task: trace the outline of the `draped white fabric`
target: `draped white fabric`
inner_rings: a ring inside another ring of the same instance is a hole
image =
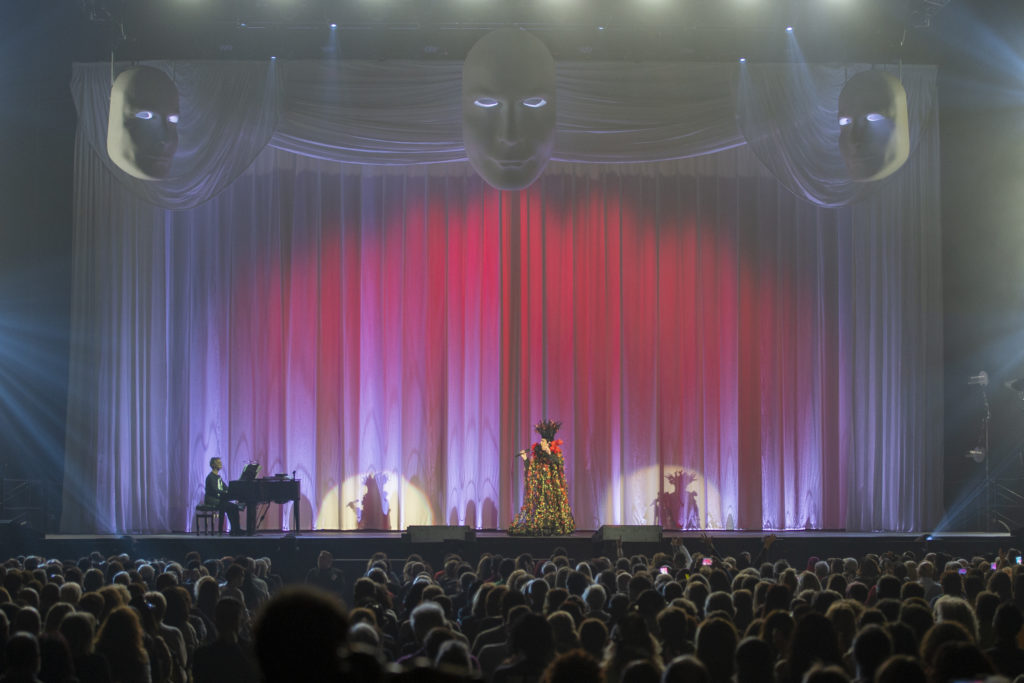
[[[506,194],[486,187],[463,160],[458,99],[460,65],[437,63],[284,63],[163,65],[182,91],[182,151],[169,180],[149,184],[126,177],[104,157],[109,65],[75,65],[73,89],[80,116],[77,151],[71,373],[62,529],[71,533],[187,529],[211,455],[223,457],[231,477],[250,459],[301,478],[303,527],[338,528],[444,523],[504,528],[518,505],[520,481],[511,451],[529,440],[529,425],[544,415],[563,419],[572,505],[580,527],[655,521],[653,502],[662,493],[695,507],[698,526],[915,530],[931,528],[941,513],[941,291],[938,204],[938,135],[934,68],[904,68],[915,148],[904,170],[864,189],[829,174],[841,163],[827,122],[847,68],[811,66],[815,87],[794,89],[788,98],[762,96],[794,81],[786,65],[749,72],[763,81],[745,93],[735,65],[559,64],[558,159],[529,190]],[[687,491],[673,492],[664,478],[677,470],[694,478]],[[812,110],[797,136],[779,114]],[[287,510],[268,519],[288,526]]]

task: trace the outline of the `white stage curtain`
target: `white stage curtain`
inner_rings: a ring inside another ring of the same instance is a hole
[[[521,475],[512,452],[530,442],[530,425],[546,415],[564,421],[571,500],[580,528],[638,523],[725,528],[801,528],[902,531],[931,529],[941,516],[941,308],[938,135],[935,107],[921,107],[911,125],[917,142],[906,168],[838,207],[829,177],[823,189],[767,172],[765,139],[748,147],[737,126],[735,65],[559,65],[558,157],[535,185],[519,193],[488,188],[462,159],[458,109],[458,64],[321,64],[300,62],[259,68],[275,77],[250,97],[280,104],[277,115],[238,112],[235,144],[199,140],[182,120],[183,166],[206,171],[151,184],[133,182],[110,165],[101,143],[107,114],[95,101],[109,85],[109,65],[76,65],[74,90],[81,118],[77,148],[71,368],[62,530],[66,532],[142,532],[189,529],[210,456],[222,456],[230,478],[249,460],[302,479],[303,528],[402,528],[411,524],[456,523],[503,529],[519,506]],[[906,90],[934,99],[934,69],[919,67]],[[672,520],[655,518],[658,497],[680,515]],[[289,511],[273,510],[267,523],[290,525]],[[678,492],[665,478],[677,471],[685,475]],[[219,105],[194,116],[219,120]]]

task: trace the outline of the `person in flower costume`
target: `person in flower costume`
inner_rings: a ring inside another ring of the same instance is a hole
[[[523,504],[508,530],[510,535],[570,535],[575,529],[575,523],[569,504],[562,448],[562,440],[554,438],[560,426],[560,422],[544,419],[534,427],[541,438],[540,442],[533,445],[529,451],[523,450],[519,454],[525,465],[525,491]]]

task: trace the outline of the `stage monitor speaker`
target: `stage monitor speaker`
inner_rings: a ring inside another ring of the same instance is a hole
[[[17,554],[38,553],[43,539],[43,534],[34,529],[28,522],[22,519],[0,519],[0,545],[6,548],[10,553]]]
[[[1019,527],[1011,530],[1011,535],[1012,541],[1015,545],[1014,550],[1019,550],[1024,551],[1024,527]],[[1011,563],[1016,561],[1011,557]]]
[[[403,538],[414,543],[426,543],[452,541],[467,542],[475,541],[475,530],[468,526],[463,525],[459,526],[431,525],[414,526],[408,526]]]
[[[660,543],[662,539],[662,527],[658,525],[603,525],[594,533],[593,538],[594,542],[619,541],[633,543]]]

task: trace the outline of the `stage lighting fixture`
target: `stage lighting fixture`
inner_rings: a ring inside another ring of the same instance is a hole
[[[277,57],[273,55],[269,58],[273,61],[276,61],[277,59]]]
[[[792,26],[787,26],[786,28],[786,32],[791,33],[793,33],[793,29],[794,30]]]
[[[740,57],[739,60],[740,63],[746,63],[746,61],[747,61],[745,57]]]
[[[1020,398],[1024,399],[1024,378],[1018,378],[1009,380],[1004,383],[1005,387],[1017,393]]]
[[[337,27],[337,23],[333,23],[333,21],[330,25],[331,30],[332,29],[336,29]]]
[[[985,459],[986,455],[986,449],[980,446],[977,447],[973,448],[965,454],[965,458],[966,457],[972,460],[977,463],[981,462]]]

